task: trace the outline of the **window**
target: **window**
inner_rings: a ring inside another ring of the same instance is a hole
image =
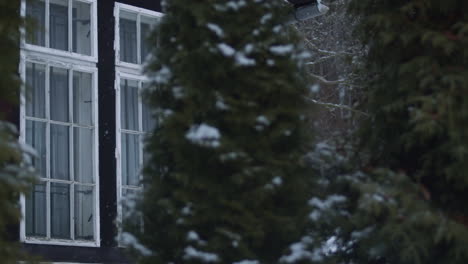
[[[126,206],[122,202],[139,195],[143,187],[140,180],[140,173],[144,160],[147,158],[144,153],[144,138],[155,127],[155,122],[152,118],[148,108],[142,100],[141,95],[147,84],[142,72],[142,65],[149,53],[150,49],[146,39],[155,23],[163,15],[160,13],[116,2],[114,13],[116,22],[115,30],[116,72],[116,112],[117,136],[116,140],[117,158],[117,181],[118,219],[121,224],[126,215]]]
[[[62,54],[75,54],[75,57],[94,57],[95,62],[97,57],[96,47],[97,43],[96,14],[96,0],[26,0],[24,8],[26,15],[34,19],[35,25],[32,32],[26,32],[26,37],[25,46],[29,49],[46,52],[52,52],[45,48],[53,49]]]
[[[97,96],[96,85],[96,69],[83,67],[64,67],[60,64],[37,62],[33,60],[26,60],[23,64],[25,83],[27,88],[23,122],[25,129],[23,134],[25,142],[32,146],[36,150],[38,155],[33,159],[33,164],[40,174],[40,179],[33,187],[30,195],[25,198],[25,220],[24,235],[26,241],[47,241],[56,240],[81,242],[93,244],[97,243],[97,230],[96,221],[98,213],[97,190],[97,158],[96,100]]]
[[[143,63],[150,51],[149,47],[147,43],[147,38],[152,28],[161,15],[160,13],[123,4],[117,3],[115,8],[116,26],[116,43],[115,47],[116,53],[116,64],[119,66],[135,67]]]
[[[96,0],[24,0],[22,4],[21,13],[35,19],[36,26],[32,32],[26,32],[21,42],[21,54],[20,73],[25,84],[21,100],[21,140],[34,148],[38,154],[33,160],[33,164],[39,173],[40,177],[31,190],[30,195],[21,198],[23,218],[20,227],[21,241],[28,243],[67,245],[99,246],[99,197],[97,109],[97,51]]]
[[[140,171],[144,160],[147,158],[143,150],[144,137],[153,130],[156,124],[150,113],[148,106],[143,101],[141,95],[141,91],[146,88],[145,79],[141,76],[121,73],[118,73],[117,87],[117,145],[119,150],[118,161],[118,195],[119,201],[123,201],[128,197],[138,195],[142,189],[142,185],[140,181]],[[122,221],[123,215],[126,215],[125,208],[119,202],[119,220]]]

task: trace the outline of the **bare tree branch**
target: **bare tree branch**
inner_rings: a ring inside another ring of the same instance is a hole
[[[337,104],[329,103],[318,101],[314,99],[307,97],[304,98],[314,103],[315,104],[323,106],[330,108],[337,108],[346,110],[363,115],[367,117],[369,117],[369,114],[365,113],[365,112],[354,109],[346,105]]]
[[[328,80],[323,77],[324,76],[317,75],[313,73],[309,73],[312,77],[320,81],[321,83],[329,85],[333,85],[342,83],[347,80],[344,79],[334,80]]]

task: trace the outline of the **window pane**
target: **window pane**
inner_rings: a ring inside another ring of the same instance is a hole
[[[91,55],[91,37],[92,39],[91,30],[91,4],[77,1],[73,1],[73,21],[72,25],[73,31],[73,52],[74,52],[86,55]]]
[[[26,120],[26,143],[33,147],[36,151],[37,156],[32,159],[33,166],[39,173],[41,178],[47,178],[46,164],[47,160],[46,157],[46,125],[45,123]]]
[[[49,25],[50,41],[50,47],[56,49],[68,51],[68,1],[64,0],[54,0],[50,2],[50,21]]]
[[[94,240],[94,218],[93,187],[85,186],[75,185],[75,199],[74,203],[75,221],[75,238],[85,240]]]
[[[78,128],[74,128],[74,171],[75,181],[83,183],[94,183],[93,176],[93,129]]]
[[[92,91],[92,73],[86,73],[78,72],[74,71],[73,74],[73,103],[74,111],[73,109],[74,119],[74,123],[85,125],[92,125],[92,104],[93,100]]]
[[[44,0],[30,0],[26,2],[26,15],[33,20],[33,27],[28,29],[26,43],[42,46],[45,46],[45,4]]]
[[[45,65],[28,62],[26,65],[26,86],[27,90],[26,95],[26,115],[33,117],[45,118]]]
[[[149,17],[141,16],[141,40],[140,44],[141,52],[141,62],[144,62],[150,50],[149,48],[150,46],[147,39],[153,26],[156,19],[154,18]]]
[[[129,80],[121,79],[121,90],[120,94],[121,100],[121,127],[124,129],[135,130],[136,132],[139,128],[138,127],[138,82]]]
[[[139,135],[129,134],[122,133],[121,144],[122,152],[121,157],[122,155],[122,165],[121,163],[122,171],[122,185],[129,185],[138,186],[139,182],[139,174],[140,166],[139,162],[140,158],[140,148]]]
[[[68,184],[56,183],[51,183],[50,192],[51,190],[51,238],[63,238],[70,239],[70,187]]]
[[[59,68],[51,67],[50,70],[50,115],[52,120],[60,121],[64,122],[68,122],[69,118],[69,99],[68,76],[68,70]]]
[[[55,179],[70,180],[69,173],[69,128],[66,126],[51,124],[50,131],[51,134],[50,137],[51,144],[50,149],[50,168],[51,178]]]
[[[122,208],[122,223],[124,226],[130,224],[134,226],[141,226],[142,222],[142,220],[141,215],[137,214],[136,215],[132,209],[133,207],[134,209],[135,203],[137,198],[141,196],[141,192],[140,188],[136,189],[122,188],[122,202],[121,200]]]
[[[137,14],[124,11],[120,11],[120,18],[119,22],[120,26],[120,60],[124,62],[134,63],[138,63],[137,58],[137,25],[136,27]]]
[[[26,236],[46,236],[46,184],[44,183],[34,185],[30,193],[26,198]]]

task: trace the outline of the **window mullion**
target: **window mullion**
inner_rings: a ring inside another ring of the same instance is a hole
[[[51,194],[50,181],[47,181],[46,184],[46,236],[49,240],[51,237],[51,198]]]
[[[75,138],[73,122],[74,123],[73,117],[74,117],[73,109],[74,111],[73,102],[73,76],[74,72],[72,68],[68,72],[68,91],[69,99],[68,97],[69,103],[69,115],[70,129],[69,154],[70,159],[69,163],[70,172],[69,170],[71,184],[70,185],[70,226],[70,235],[72,240],[75,240],[74,226],[75,226],[74,204],[75,193],[74,189],[75,185],[74,184],[75,180],[74,169],[75,164],[74,163],[75,160],[74,155],[74,136]]]
[[[74,208],[75,200],[75,184],[73,183],[71,184],[70,185],[70,226],[70,234],[71,240],[75,240],[75,212]]]
[[[49,48],[50,46],[50,39],[49,35],[50,25],[50,0],[45,0],[45,47]]]
[[[137,48],[136,46],[137,52],[137,60],[138,64],[139,64],[143,63],[141,61],[141,22],[140,24],[141,19],[141,15],[139,12],[137,15],[137,22],[136,20],[137,26]]]
[[[72,52],[73,48],[72,47],[73,43],[72,36],[73,31],[72,22],[72,0],[68,0],[68,26],[67,24],[68,30],[68,51],[71,52]]]

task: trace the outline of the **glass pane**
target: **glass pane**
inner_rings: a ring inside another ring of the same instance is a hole
[[[86,55],[91,55],[91,37],[92,39],[91,30],[91,4],[78,1],[73,1],[73,11],[72,9],[73,17],[72,23],[73,35],[73,52],[74,52]]]
[[[51,67],[50,70],[50,116],[52,120],[60,121],[64,122],[68,122],[69,118],[69,105],[68,70],[59,68]]]
[[[51,183],[50,191],[51,193],[51,238],[61,238],[70,239],[70,187],[68,184],[56,183]]]
[[[137,25],[136,27],[137,14],[124,11],[120,11],[120,21],[119,19],[120,26],[120,60],[124,62],[134,63],[138,63],[137,58]]]
[[[139,174],[140,166],[139,162],[140,158],[140,146],[139,135],[129,134],[122,133],[121,144],[122,151],[121,156],[122,162],[121,166],[122,174],[122,185],[129,185],[138,186],[139,182]]]
[[[92,125],[92,112],[93,108],[92,105],[93,101],[92,90],[92,73],[73,72],[73,105],[74,109],[73,111],[74,119],[74,123],[85,125]]]
[[[25,218],[26,222],[26,236],[46,236],[46,184],[44,183],[34,185],[30,193],[26,198],[26,214]]]
[[[141,52],[141,62],[144,62],[150,50],[149,48],[150,46],[148,42],[148,38],[150,34],[151,29],[152,29],[156,19],[154,18],[149,17],[141,16],[141,40],[140,44]]]
[[[66,126],[51,124],[50,131],[51,134],[50,137],[51,144],[50,149],[50,168],[51,178],[55,179],[70,180],[69,173],[69,128]]]
[[[45,123],[26,120],[26,143],[33,147],[36,151],[37,156],[32,159],[33,166],[39,173],[41,178],[47,178],[46,163],[47,162],[46,155],[46,125]]]
[[[83,240],[94,240],[94,206],[93,197],[94,199],[93,191],[93,187],[85,186],[75,185],[75,199],[74,203],[75,221],[75,238]]]
[[[129,80],[121,79],[121,90],[120,94],[121,100],[121,127],[124,129],[135,130],[135,131],[139,130],[138,123],[138,82]]]
[[[45,65],[28,62],[26,65],[26,90],[27,88],[26,97],[26,115],[32,117],[45,118]]]
[[[28,28],[27,36],[26,41],[27,43],[41,46],[45,46],[45,0],[30,0],[26,2],[26,14],[29,18],[33,20],[32,28]]]
[[[68,51],[68,1],[64,0],[51,0],[50,3],[49,25],[50,43],[50,47],[56,49]]]
[[[83,183],[94,183],[93,176],[93,129],[78,128],[74,128],[74,171],[75,181]]]

